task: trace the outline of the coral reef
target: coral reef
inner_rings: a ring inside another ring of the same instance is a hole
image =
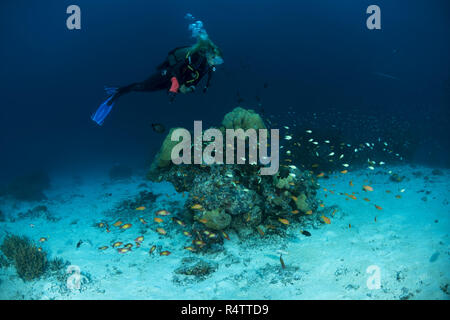
[[[178,192],[188,191],[189,195],[185,203],[184,221],[192,222],[192,231],[195,236],[194,243],[199,243],[195,250],[217,250],[217,244],[221,245],[228,229],[234,229],[240,237],[245,237],[255,234],[269,234],[275,229],[285,229],[287,224],[296,222],[305,225],[309,221],[317,219],[319,206],[315,196],[319,187],[313,174],[309,171],[302,171],[293,165],[281,165],[279,172],[273,176],[266,176],[258,174],[262,166],[249,164],[235,165],[181,165],[177,166],[171,163],[170,158],[170,132],[153,163],[147,176],[152,181],[167,181],[172,183]],[[266,128],[261,117],[253,111],[237,108],[226,115],[222,124],[226,128],[241,129],[256,128]]]
[[[222,122],[223,127],[226,129],[241,129],[246,130],[251,128],[254,129],[266,129],[263,119],[254,110],[241,108],[242,107],[238,107],[226,114]]]
[[[172,128],[167,135],[163,142],[161,147],[159,151],[156,155],[152,163],[150,170],[152,172],[157,170],[163,168],[170,166],[172,164],[171,159],[171,154],[172,148],[179,142],[175,141],[171,141],[171,136],[174,130],[178,129],[176,128]]]
[[[30,281],[43,275],[47,266],[47,262],[46,253],[37,248],[28,238],[11,235],[5,238],[0,248],[4,255],[13,263],[20,278],[21,278],[25,281]]]
[[[50,187],[50,179],[48,175],[44,172],[36,172],[30,174],[18,177],[14,179],[5,187],[0,191],[0,194],[3,195],[10,196],[18,200],[33,201],[38,201],[48,199],[43,192]]]

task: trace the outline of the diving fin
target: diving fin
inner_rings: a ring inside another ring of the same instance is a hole
[[[105,88],[105,89],[110,96],[110,97],[101,104],[96,111],[95,114],[92,115],[91,119],[101,126],[108,115],[112,109],[114,105],[114,101],[112,101],[113,97],[114,97],[116,92],[117,92],[117,88]]]

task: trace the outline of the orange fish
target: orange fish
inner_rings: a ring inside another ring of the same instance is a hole
[[[119,220],[119,221],[116,222],[112,225],[116,227],[117,227],[121,225],[123,222]]]
[[[356,196],[352,195],[346,195],[350,198],[355,200],[358,198]]]
[[[124,225],[119,228],[125,230],[131,228],[132,224],[128,223]]]
[[[131,248],[134,246],[130,243],[127,244],[123,246],[126,248]]]
[[[396,195],[395,198],[400,199],[401,199],[401,195]]]
[[[348,173],[348,170],[345,170],[341,171],[342,174],[344,174]]]
[[[193,236],[187,231],[183,231],[183,235],[190,237]]]
[[[299,212],[299,210],[294,210],[290,212],[293,214],[298,214]]]
[[[166,250],[161,252],[160,251],[160,256],[167,256],[171,254],[171,252]]]
[[[199,219],[201,220],[197,220],[202,223],[206,223],[209,221],[206,219]]]
[[[168,234],[167,233],[163,228],[157,228],[156,230],[159,234],[164,235]]]
[[[149,254],[151,254],[155,251],[156,247],[156,245],[153,245],[149,251]]]
[[[325,208],[325,206],[322,202],[319,206],[323,208],[324,206]]]
[[[43,242],[47,241],[47,238],[43,237],[42,236],[39,240],[39,242]]]
[[[191,246],[187,246],[183,248],[187,250],[189,251],[194,252],[196,251],[195,248],[194,248]]]
[[[166,210],[159,210],[155,213],[157,214],[155,215],[166,216],[171,214]]]
[[[141,211],[142,211],[146,209],[146,207],[142,206],[138,207],[134,210]]]
[[[323,221],[327,224],[331,224],[331,220],[327,217],[323,215],[321,217]]]
[[[350,181],[349,184],[352,188],[354,185],[352,181]]]
[[[140,236],[136,238],[135,241],[136,242],[140,243],[141,242],[144,240],[144,236]]]
[[[305,214],[310,215],[314,212],[311,210],[309,210],[305,212]]]
[[[225,231],[222,231],[222,234],[225,239],[230,240],[229,236],[228,235]]]
[[[363,198],[364,201],[370,202],[370,199],[366,198]]]
[[[382,210],[382,207],[381,207],[377,205],[375,205],[376,209],[381,210]]]
[[[129,248],[118,248],[118,252],[124,254],[122,253],[126,253],[132,250]]]
[[[362,186],[362,187],[364,191],[367,191],[372,192],[374,190],[371,186],[365,185]]]
[[[287,219],[280,218],[278,219],[282,224],[289,225],[289,221]]]
[[[291,196],[292,200],[297,201],[297,197],[293,196]]]
[[[390,190],[386,190],[386,193],[391,193],[391,191]]]
[[[147,224],[147,222],[141,217],[140,219],[139,217],[139,221],[143,224]]]
[[[319,178],[325,176],[325,174],[326,173],[322,172],[316,176]]]
[[[158,223],[162,223],[163,221],[164,220],[158,217],[156,217],[155,216],[154,221]]]
[[[109,247],[107,246],[103,246],[98,248],[100,250],[105,250]]]

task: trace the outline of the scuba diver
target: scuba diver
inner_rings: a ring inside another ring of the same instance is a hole
[[[157,72],[144,81],[117,88],[105,88],[109,97],[100,106],[91,118],[99,125],[102,125],[117,99],[121,96],[132,91],[143,92],[150,92],[163,90],[167,90],[169,97],[169,101],[172,103],[178,93],[186,94],[195,90],[197,85],[206,74],[207,78],[206,84],[203,89],[204,94],[208,90],[213,72],[216,70],[216,66],[223,63],[222,51],[208,38],[199,38],[196,44],[192,46],[180,47],[176,48],[169,52],[166,60],[157,67]]]

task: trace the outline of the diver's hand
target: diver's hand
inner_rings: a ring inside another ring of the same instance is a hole
[[[173,103],[174,101],[176,96],[176,92],[169,91],[168,94],[169,99],[169,103]]]

